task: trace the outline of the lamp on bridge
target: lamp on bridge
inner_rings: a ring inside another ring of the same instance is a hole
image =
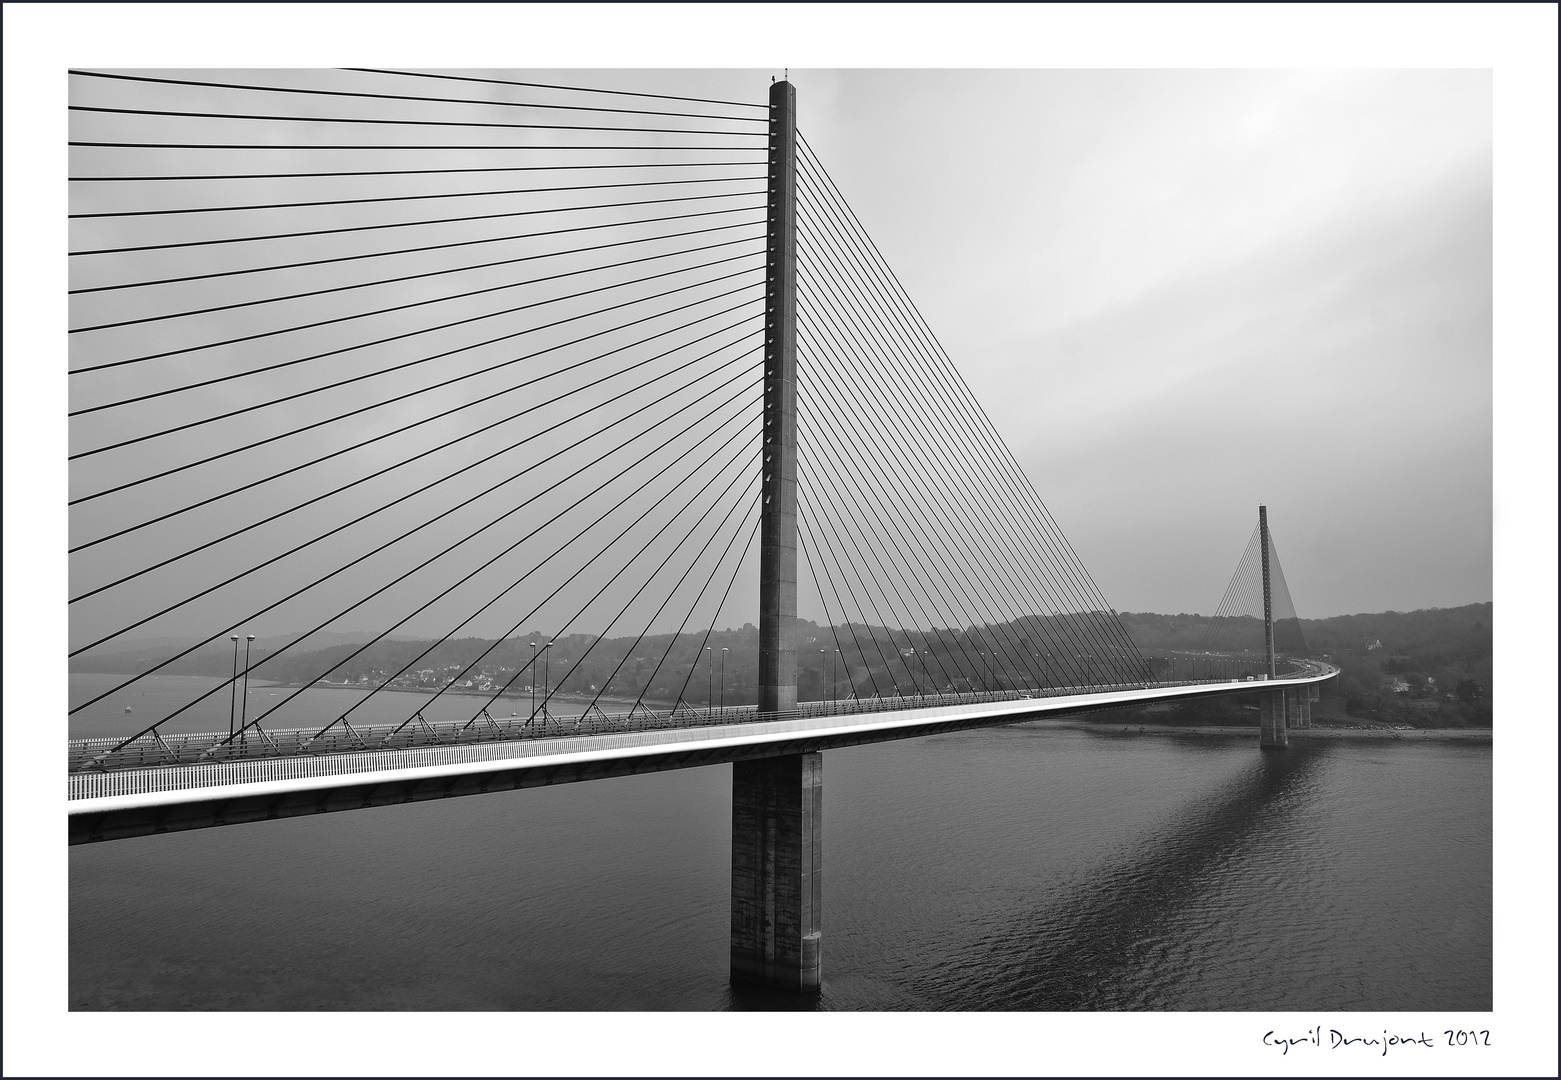
[[[242,747],[247,741],[247,736],[243,734],[244,727],[247,722],[247,685],[250,666],[250,644],[255,639],[255,635],[246,635],[243,681],[240,710],[240,742]]]
[[[536,712],[536,697],[535,676],[537,653],[536,655],[537,644],[535,640],[528,642],[533,651],[533,657],[530,667],[530,674],[528,678],[531,692],[531,720],[534,721]]]
[[[239,635],[234,634],[229,636],[234,644],[233,673],[230,688],[230,715],[229,736],[230,740],[234,731],[234,720],[236,708],[235,698],[238,686],[238,647]]]
[[[720,711],[724,717],[724,666],[726,655],[729,651],[729,647],[722,647],[721,650],[722,655],[721,660],[721,680],[722,684],[721,688],[720,705]]]
[[[543,649],[544,671],[543,701],[542,708],[544,722],[547,718],[547,704],[550,693],[549,689],[550,683],[550,664],[549,653],[555,642],[550,640],[546,644]]]
[[[707,718],[711,713],[714,695],[713,692],[713,664],[712,647],[705,647],[707,666]]]

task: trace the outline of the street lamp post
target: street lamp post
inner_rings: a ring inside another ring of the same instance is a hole
[[[721,683],[722,681],[720,700],[720,706],[721,714],[724,718],[724,666],[726,655],[729,651],[729,647],[722,647],[721,668]]]
[[[543,653],[544,659],[544,680],[542,709],[545,722],[547,716],[547,704],[550,693],[550,650],[554,644],[553,640],[545,644]]]
[[[831,700],[838,700],[838,673],[839,649],[834,650],[831,691]]]
[[[710,716],[712,711],[713,701],[713,663],[712,648],[707,646],[704,651],[706,652],[707,670],[707,720]]]
[[[535,676],[536,672],[537,646],[536,640],[531,640],[529,644],[533,651],[533,658],[530,668],[530,674],[528,678],[531,694],[531,713],[530,720],[534,723],[536,711],[536,697]]]
[[[239,635],[234,634],[229,636],[234,644],[233,669],[232,682],[230,686],[230,714],[229,739],[234,734],[234,718],[236,711],[236,696],[238,688],[238,647]]]
[[[240,720],[240,741],[242,746],[247,745],[247,735],[242,734],[244,727],[247,722],[247,686],[250,663],[250,643],[255,639],[255,635],[247,635],[245,643],[244,671],[243,676],[243,688],[241,697]]]

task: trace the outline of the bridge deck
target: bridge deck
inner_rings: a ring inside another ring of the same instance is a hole
[[[293,756],[69,774],[68,812],[73,818],[196,803],[269,802],[265,817],[290,815],[303,797],[318,812],[346,807],[327,804],[335,792],[353,789],[371,805],[399,801],[467,793],[456,788],[469,779],[486,791],[834,748],[1118,707],[1308,685],[1332,678],[1337,669],[1314,663],[1306,673],[1274,681],[1164,685],[1101,692],[900,709],[864,714],[803,717],[718,725],[576,736]],[[401,797],[372,799],[372,791],[393,784]],[[160,831],[169,826],[163,814],[160,826],[137,831]]]

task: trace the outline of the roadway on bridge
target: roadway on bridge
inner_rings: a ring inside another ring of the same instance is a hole
[[[1314,661],[1306,674],[1271,681],[1165,685],[1087,693],[709,726],[578,736],[253,759],[151,768],[72,773],[68,778],[71,817],[229,800],[274,800],[268,816],[279,816],[280,801],[308,793],[374,789],[393,783],[412,801],[411,786],[443,785],[441,794],[463,794],[452,783],[471,779],[483,790],[531,786],[833,748],[1136,705],[1309,686],[1334,677],[1338,670]],[[497,788],[481,779],[509,773]],[[320,803],[314,812],[340,808]]]

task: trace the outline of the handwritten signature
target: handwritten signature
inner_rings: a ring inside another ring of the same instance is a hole
[[[1328,1029],[1325,1036],[1323,1027],[1319,1025],[1299,1037],[1281,1036],[1271,1029],[1262,1036],[1263,1045],[1280,1049],[1283,1057],[1292,1047],[1307,1046],[1337,1050],[1352,1047],[1375,1050],[1385,1057],[1390,1048],[1414,1046],[1432,1048],[1440,1044],[1422,1031],[1414,1034],[1393,1033],[1384,1028],[1379,1035],[1351,1036],[1336,1029]],[[1490,1046],[1490,1032],[1487,1030],[1445,1030],[1446,1046]]]

